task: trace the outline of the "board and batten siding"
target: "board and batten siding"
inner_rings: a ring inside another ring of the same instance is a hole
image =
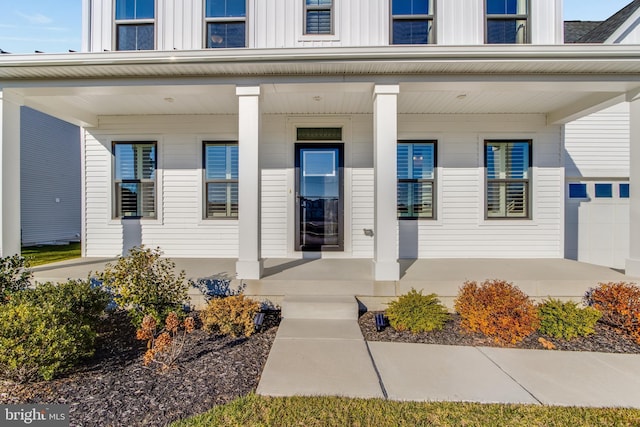
[[[385,46],[390,44],[390,0],[334,0],[334,35],[303,35],[304,0],[247,0],[247,43],[249,48],[336,47]],[[156,0],[156,50],[196,50],[204,48],[204,0]],[[484,29],[485,25],[484,0],[436,0],[436,43],[442,45],[476,45],[484,43]],[[561,0],[539,0],[531,3],[529,28],[532,44],[559,44],[563,42],[561,7]],[[89,19],[88,31],[85,36],[91,39],[82,43],[94,52],[114,49],[114,20],[113,0],[91,0],[91,10],[82,19]]]
[[[164,116],[102,117],[99,128],[87,129],[85,138],[86,256],[113,256],[122,254],[124,242],[122,220],[113,218],[112,193],[112,160],[111,147],[112,141],[158,141],[156,186],[158,219],[140,219],[140,242],[149,247],[159,246],[168,257],[216,258],[236,258],[238,251],[238,231],[237,220],[203,220],[203,198],[202,154],[203,140],[237,140],[237,115],[219,116]]]
[[[22,244],[27,245],[60,242],[79,241],[81,232],[81,195],[80,128],[27,107],[21,107],[20,179],[21,191],[21,224]]]
[[[567,177],[583,177],[587,178],[610,177],[629,177],[629,104],[624,102],[619,104],[569,123],[565,125],[565,165]]]

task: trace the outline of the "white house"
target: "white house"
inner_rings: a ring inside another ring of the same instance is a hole
[[[629,254],[629,102],[613,103],[610,107],[567,124],[565,128],[565,167],[567,180],[566,197],[565,256],[570,259],[622,269]],[[640,41],[640,0],[635,0],[603,22],[566,22],[565,27],[565,41],[573,43],[636,44]]]
[[[2,187],[2,255],[19,251],[19,209],[14,202],[18,189],[19,106],[26,105],[82,127],[83,255],[93,257],[117,256],[134,245],[160,246],[168,257],[234,258],[238,278],[259,279],[265,258],[315,258],[370,259],[376,282],[398,280],[400,258],[565,258],[565,124],[622,101],[629,102],[631,143],[629,156],[630,250],[625,265],[628,274],[640,277],[640,145],[640,57],[637,44],[563,44],[562,0],[84,0],[84,53],[0,56]]]

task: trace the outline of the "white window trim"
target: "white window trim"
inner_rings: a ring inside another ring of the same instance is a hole
[[[202,14],[204,20],[203,33],[203,42],[202,49],[234,49],[232,48],[215,48],[207,47],[208,25],[210,23],[221,23],[244,22],[245,26],[245,43],[244,48],[249,47],[249,9],[250,5],[248,0],[245,0],[245,17],[206,17],[206,4],[207,0],[203,0],[202,5],[203,5]]]
[[[300,16],[301,20],[296,22],[298,27],[297,32],[299,34],[298,38],[298,42],[323,41],[330,41],[332,42],[340,40],[340,21],[338,17],[339,4],[340,0],[332,0],[332,10],[331,14],[332,24],[332,34],[305,34],[306,26],[306,4],[305,0],[296,0],[296,16]]]

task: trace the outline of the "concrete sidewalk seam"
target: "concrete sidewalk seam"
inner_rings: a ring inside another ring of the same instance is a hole
[[[533,393],[511,375],[507,372],[496,362],[479,347],[473,347],[478,351],[485,357],[516,384],[523,390],[528,394],[540,405],[544,405]]]
[[[367,352],[370,358],[373,368],[378,379],[379,384],[384,398],[384,400],[389,400],[387,391],[385,387],[384,383],[373,356],[371,350],[369,346],[369,342],[365,340],[365,345],[367,349]]]

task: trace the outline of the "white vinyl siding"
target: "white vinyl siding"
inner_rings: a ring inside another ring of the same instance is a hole
[[[81,232],[81,199],[80,128],[26,107],[21,107],[20,175],[21,179],[21,223],[22,243],[27,245],[51,242],[79,241]]]

